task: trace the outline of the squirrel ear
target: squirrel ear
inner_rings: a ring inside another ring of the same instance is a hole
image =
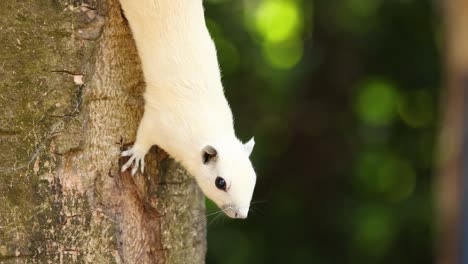
[[[202,149],[202,160],[205,165],[216,161],[217,157],[217,152],[215,148],[209,145]]]
[[[244,144],[244,149],[248,156],[250,156],[250,154],[251,154],[254,147],[255,143],[254,137],[252,137],[248,142]]]

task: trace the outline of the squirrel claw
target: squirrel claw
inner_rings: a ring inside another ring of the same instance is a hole
[[[143,172],[144,174],[144,157],[145,155],[140,153],[133,148],[122,152],[121,154],[122,158],[124,156],[130,156],[129,160],[122,166],[121,171],[122,172],[126,171],[130,166],[134,165],[131,171],[131,175],[134,176],[138,170],[139,167],[142,174]]]

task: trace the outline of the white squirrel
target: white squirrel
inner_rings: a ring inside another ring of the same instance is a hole
[[[122,168],[123,172],[133,164],[132,175],[140,168],[144,172],[144,158],[152,145],[157,145],[178,161],[193,175],[206,196],[212,200],[231,218],[247,218],[256,180],[256,175],[249,157],[255,144],[253,138],[244,145],[235,135],[232,113],[224,94],[215,46],[206,27],[202,0],[120,0],[122,8],[131,28],[141,60],[146,86],[145,97],[145,110],[137,132],[136,140],[132,148],[122,152],[121,156],[132,156]]]

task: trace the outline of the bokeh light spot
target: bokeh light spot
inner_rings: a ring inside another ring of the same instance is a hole
[[[391,124],[395,119],[397,112],[398,92],[391,84],[385,81],[376,79],[363,83],[359,88],[356,101],[356,110],[360,119],[367,124],[373,126],[383,126]]]
[[[255,13],[255,26],[258,32],[266,42],[273,43],[280,43],[298,35],[302,27],[302,15],[298,6],[294,1],[278,0],[264,0],[259,5]]]
[[[422,127],[427,125],[431,123],[433,116],[433,107],[432,100],[429,94],[422,90],[406,93],[398,103],[398,111],[402,120],[410,127]]]
[[[380,166],[376,176],[379,181],[379,187],[380,191],[385,195],[387,200],[391,202],[398,202],[407,199],[413,193],[415,186],[416,182],[416,178],[415,173],[413,168],[407,161],[394,157],[389,157]]]
[[[278,69],[289,69],[293,67],[299,63],[302,57],[303,53],[303,43],[299,41],[290,41],[292,42],[277,44],[268,44],[263,46],[262,49],[264,58],[268,61],[271,66]]]
[[[416,175],[413,167],[406,161],[396,156],[386,152],[368,150],[361,154],[357,162],[356,177],[357,175],[357,187],[371,194],[376,195],[389,202],[399,202],[404,200],[413,194],[416,183]]]
[[[354,245],[358,247],[359,250],[364,251],[370,256],[379,257],[387,253],[395,236],[395,224],[388,209],[381,206],[374,206],[364,205],[357,211],[354,223],[355,223]]]

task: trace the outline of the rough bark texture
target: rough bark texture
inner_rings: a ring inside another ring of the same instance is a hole
[[[119,154],[122,142],[132,142],[143,110],[142,92],[144,85],[138,57],[129,29],[116,0],[73,1],[69,0],[13,0],[0,2],[0,104],[2,108],[0,115],[0,257],[0,263],[204,263],[205,249],[205,223],[202,217],[204,210],[203,195],[193,180],[181,167],[155,147],[145,160],[148,165],[145,175],[138,174],[134,179],[127,173],[119,173]]]
[[[440,140],[440,152],[439,175],[437,183],[438,205],[438,234],[437,247],[438,251],[437,264],[444,264],[461,263],[462,251],[462,203],[463,195],[462,191],[463,185],[463,173],[466,173],[466,157],[468,153],[464,153],[468,138],[467,106],[468,62],[468,0],[448,0],[441,2],[444,10],[445,34],[446,87],[444,91],[442,105],[443,113]]]

